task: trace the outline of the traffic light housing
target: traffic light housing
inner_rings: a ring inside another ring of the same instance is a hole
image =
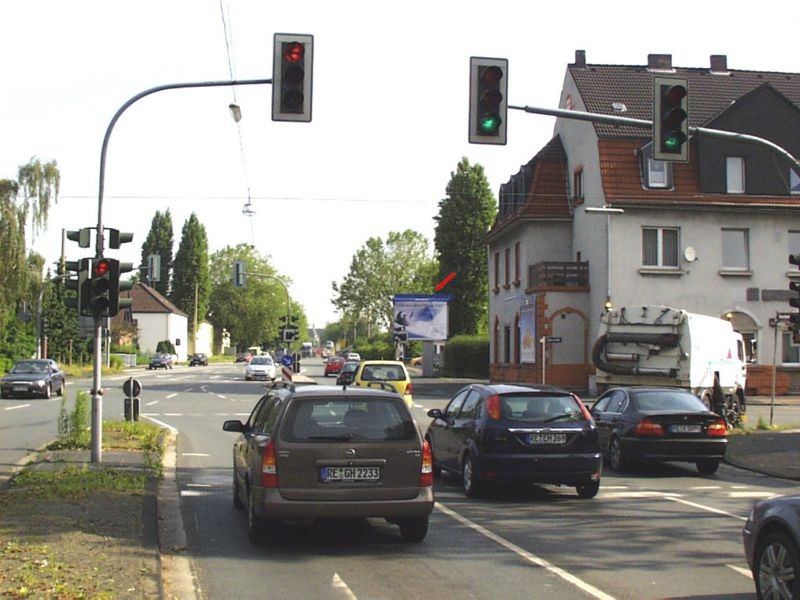
[[[310,122],[312,118],[312,81],[313,59],[313,36],[305,34],[283,34],[275,33],[274,39],[272,97],[272,121],[287,121]]]
[[[506,145],[506,127],[508,104],[507,100],[508,80],[508,59],[494,58],[470,57],[469,129],[469,143]]]
[[[108,233],[108,244],[110,249],[119,249],[123,243],[130,243],[133,239],[133,232],[120,232],[119,230],[110,228],[105,228]]]
[[[789,313],[789,320],[791,324],[792,336],[792,342],[795,344],[800,344],[800,311]],[[796,309],[800,309],[800,281],[791,280],[789,283],[790,296],[789,297],[789,305]],[[800,254],[789,255],[789,264],[796,266],[800,266]]]
[[[65,266],[67,273],[72,272],[77,273],[74,278],[70,276],[65,279],[65,288],[76,292],[75,297],[64,297],[65,307],[77,309],[80,314],[88,314],[89,286],[89,274],[91,266],[91,259],[85,258],[78,261],[66,261]]]
[[[689,130],[688,125],[688,89],[687,80],[656,77],[654,81],[653,103],[654,107],[653,128],[653,158],[657,160],[677,162],[688,162],[689,158],[688,150],[689,146],[688,141]]]
[[[237,260],[234,264],[233,283],[235,287],[245,287],[245,262],[241,260]]]
[[[108,316],[114,316],[118,314],[121,309],[131,308],[132,304],[132,298],[120,298],[120,292],[132,290],[133,282],[129,280],[121,281],[119,276],[123,273],[127,273],[133,271],[133,263],[127,262],[123,263],[114,259],[107,259],[109,264],[109,303]]]
[[[71,230],[66,232],[66,236],[68,240],[78,242],[80,248],[88,248],[90,245],[90,232],[91,228],[83,228],[79,230]]]
[[[111,303],[111,259],[101,258],[93,258],[92,263],[90,285],[89,290],[88,307],[89,315],[96,317],[105,317],[110,315],[109,311]]]

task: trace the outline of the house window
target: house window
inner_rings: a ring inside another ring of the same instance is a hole
[[[647,227],[642,229],[642,266],[678,268],[678,228],[653,228]]]
[[[790,168],[789,179],[790,189],[790,193],[794,195],[800,195],[800,175],[794,170]]]
[[[782,363],[800,363],[800,347],[792,342],[792,331],[782,333],[782,354],[781,359]]]
[[[745,229],[722,229],[722,260],[724,269],[741,270],[749,270],[749,231]]]
[[[494,253],[494,291],[496,294],[499,290],[500,268],[499,252]]]
[[[653,188],[669,188],[668,167],[669,162],[660,160],[648,159],[648,187]]]
[[[791,231],[791,229],[788,233],[788,254],[793,255],[800,254],[800,231]],[[796,266],[790,266],[791,269],[798,270],[800,267]]]
[[[582,182],[583,168],[579,166],[573,173],[573,199],[578,203],[583,200],[584,195]]]
[[[516,242],[514,248],[514,285],[518,287],[521,283],[520,276],[520,242]]]
[[[745,191],[745,166],[743,157],[726,157],[726,164],[727,188],[727,193],[736,194],[743,194]]]
[[[504,288],[508,289],[510,286],[510,248],[505,248],[505,275]]]

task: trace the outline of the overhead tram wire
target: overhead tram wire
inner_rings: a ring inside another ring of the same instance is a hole
[[[233,101],[230,107],[237,128],[242,166],[247,192],[247,201],[242,210],[242,214],[248,217],[250,222],[251,236],[251,247],[255,249],[255,243],[253,217],[256,213],[251,202],[251,194],[249,182],[249,176],[247,168],[243,144],[242,131],[240,122],[241,118],[241,111],[238,104],[238,100],[236,90],[236,86],[231,86]],[[220,0],[220,7],[226,50],[229,72],[231,80],[235,80],[235,72],[233,55],[231,51],[232,31],[229,24],[230,18],[228,9],[228,18],[226,21],[226,10],[224,4],[224,0]]]

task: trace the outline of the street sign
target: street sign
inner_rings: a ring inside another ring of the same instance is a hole
[[[546,338],[546,342],[549,343],[558,343],[562,342],[562,337],[548,336]]]
[[[122,386],[124,394],[129,397],[137,397],[140,395],[142,387],[140,382],[136,379],[130,377],[124,381]]]
[[[280,360],[282,365],[289,367],[293,365],[294,360],[291,354],[284,354],[281,358]]]

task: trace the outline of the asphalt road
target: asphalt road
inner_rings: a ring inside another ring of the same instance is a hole
[[[424,596],[430,598],[751,598],[754,590],[743,556],[740,530],[754,500],[796,489],[795,484],[722,465],[715,476],[701,477],[691,465],[667,465],[620,476],[607,469],[597,498],[580,501],[572,488],[544,487],[500,491],[479,500],[465,499],[455,477],[436,481],[437,503],[426,540],[420,544],[402,544],[396,527],[378,520],[287,526],[275,540],[255,546],[247,542],[244,512],[232,508],[231,453],[234,436],[221,430],[224,419],[245,419],[263,390],[263,383],[244,381],[243,365],[212,365],[208,367],[178,367],[170,371],[137,371],[142,386],[141,415],[178,429],[178,480],[189,554],[204,598],[407,598]],[[60,400],[0,400],[2,438],[0,460],[9,464],[55,436]],[[445,406],[447,394],[433,382],[417,385],[415,413],[423,428],[427,423],[426,409]],[[123,405],[121,386],[127,375],[105,378],[104,417],[120,418]],[[306,372],[321,383],[333,383],[333,378],[323,379],[319,360],[304,361]],[[90,383],[76,381],[68,390],[68,398]],[[800,413],[798,405],[785,406],[789,420]]]

